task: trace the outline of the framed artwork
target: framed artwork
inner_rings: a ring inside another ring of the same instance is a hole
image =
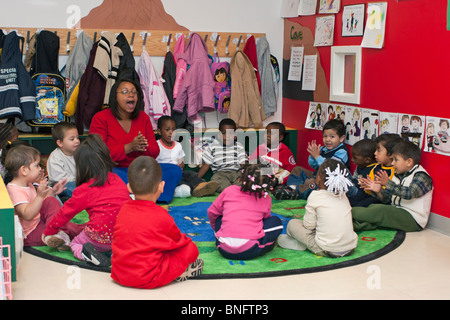
[[[314,43],[314,47],[321,46],[333,46],[334,37],[335,15],[328,15],[330,16],[316,17],[316,23]]]
[[[319,9],[318,13],[321,14],[338,13],[340,8],[340,4],[341,0],[320,0],[319,5]]]
[[[364,32],[365,16],[365,4],[357,4],[355,5],[348,5],[343,7],[342,24],[342,36],[344,37],[359,36],[363,36]]]

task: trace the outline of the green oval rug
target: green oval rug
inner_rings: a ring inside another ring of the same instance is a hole
[[[204,261],[204,268],[201,276],[195,279],[219,279],[242,278],[269,277],[326,271],[361,264],[378,258],[390,252],[400,246],[405,238],[405,233],[401,231],[389,230],[381,230],[366,231],[358,233],[358,245],[353,254],[347,257],[331,258],[317,256],[307,250],[303,251],[297,251],[284,249],[277,246],[270,252],[263,256],[255,259],[242,261],[234,260],[229,260],[220,255],[215,246],[214,234],[208,220],[206,210],[216,197],[207,197],[199,198],[191,197],[189,198],[176,198],[168,205],[164,205],[175,220],[180,230],[190,236],[197,245],[201,257]],[[37,256],[57,262],[110,273],[110,268],[101,268],[90,265],[74,258],[71,252],[59,252],[55,249],[45,247],[26,247],[24,251]],[[292,218],[302,218],[306,201],[301,200],[278,201],[273,199],[272,213],[280,217],[285,225]],[[74,222],[82,223],[87,221],[88,217],[87,212],[82,212],[73,219]]]

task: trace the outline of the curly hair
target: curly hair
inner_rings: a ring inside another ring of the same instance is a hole
[[[277,180],[270,167],[264,164],[247,164],[241,171],[241,191],[251,193],[249,194],[254,194],[256,198],[266,197],[273,189],[277,182]]]

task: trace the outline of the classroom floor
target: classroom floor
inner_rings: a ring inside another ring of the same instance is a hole
[[[267,278],[211,280],[190,280],[180,283],[174,283],[158,289],[146,290],[122,287],[113,281],[107,273],[98,272],[82,269],[76,269],[27,254],[22,257],[17,274],[17,281],[13,283],[13,300],[20,300],[182,300],[284,300],[323,299],[332,300],[336,299],[351,300],[426,300],[431,299],[435,300],[450,299],[450,236],[426,228],[423,232],[408,233],[404,242],[399,248],[378,259],[360,265],[324,272]]]

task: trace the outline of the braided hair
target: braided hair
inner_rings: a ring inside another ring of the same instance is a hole
[[[247,164],[241,171],[241,191],[250,193],[255,195],[255,198],[267,197],[272,191],[277,182],[277,180],[270,167],[264,164]]]

